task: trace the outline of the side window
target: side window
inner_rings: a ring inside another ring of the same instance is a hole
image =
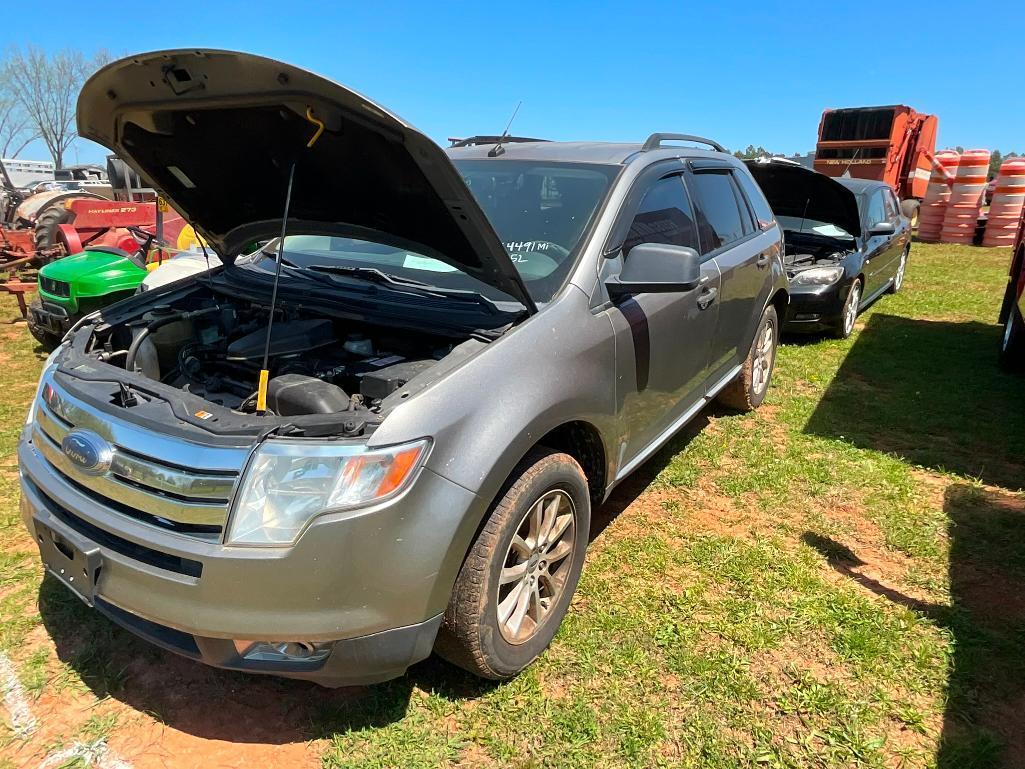
[[[775,218],[762,190],[748,173],[738,172],[733,175],[749,201],[759,230],[767,230],[773,225]]]
[[[698,250],[698,239],[693,210],[680,176],[676,175],[658,180],[646,193],[632,222],[623,246],[625,256],[635,246],[641,243],[657,243],[684,246]]]
[[[887,214],[882,190],[877,190],[870,195],[867,215],[868,225],[870,227],[887,220]]]
[[[738,198],[738,192],[731,173],[700,171],[693,174],[694,188],[697,210],[697,223],[702,245],[702,252],[707,253],[742,238],[745,234],[743,219],[748,216],[746,206]]]

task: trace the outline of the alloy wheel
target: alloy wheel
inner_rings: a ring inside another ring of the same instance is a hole
[[[899,264],[894,279],[894,291],[898,290],[902,287],[906,266],[908,255],[907,249],[901,255]]]
[[[860,302],[861,286],[860,281],[855,281],[850,290],[844,310],[843,328],[845,335],[849,335],[853,330],[857,316]]]
[[[760,394],[767,387],[775,352],[775,331],[773,322],[767,322],[756,346],[752,369],[752,389],[755,394]]]
[[[566,492],[556,489],[546,493],[532,504],[518,526],[504,560],[499,582],[497,607],[499,630],[509,644],[520,644],[530,639],[543,624],[562,595],[571,568],[576,534],[576,509],[572,499]]]

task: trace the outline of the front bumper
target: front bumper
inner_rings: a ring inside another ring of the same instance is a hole
[[[157,645],[217,667],[312,680],[327,686],[367,684],[394,678],[430,654],[463,552],[459,543],[480,512],[477,496],[425,468],[412,486],[398,499],[368,510],[327,515],[313,522],[294,545],[286,548],[230,547],[212,539],[165,530],[109,509],[57,474],[25,435],[19,445],[23,520],[48,561],[54,561],[54,549],[43,546],[46,539],[61,540],[65,549],[92,559],[76,587],[50,562],[47,567],[62,582],[109,618]],[[329,656],[315,663],[243,659],[234,641],[306,641],[330,646]]]
[[[58,338],[62,338],[72,325],[74,319],[67,309],[61,305],[51,301],[47,301],[45,297],[41,297],[40,305],[29,307],[28,322],[35,328],[39,329]]]
[[[838,327],[842,322],[842,310],[844,301],[850,288],[850,282],[842,280],[830,285],[820,286],[790,285],[790,300],[784,320],[784,330],[788,332],[811,333],[826,331]]]

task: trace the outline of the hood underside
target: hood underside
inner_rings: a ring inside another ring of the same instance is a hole
[[[535,307],[508,254],[451,161],[435,143],[404,121],[349,89],[296,67],[253,55],[213,50],[180,50],[137,55],[110,64],[88,79],[79,97],[77,115],[79,135],[111,148],[142,174],[206,238],[229,264],[247,244],[279,235],[290,169],[295,166],[288,232],[363,237],[438,258],[519,300],[532,311]]]
[[[765,195],[775,215],[800,218],[832,224],[843,229],[854,237],[861,237],[861,223],[856,196],[847,188],[828,176],[784,160],[747,160],[746,164]]]

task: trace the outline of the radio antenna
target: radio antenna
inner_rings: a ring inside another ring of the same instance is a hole
[[[504,153],[505,151],[502,145],[508,134],[508,133],[522,103],[521,99],[517,104],[509,120],[505,129],[499,139],[498,143],[487,153],[489,157],[497,157]]]

